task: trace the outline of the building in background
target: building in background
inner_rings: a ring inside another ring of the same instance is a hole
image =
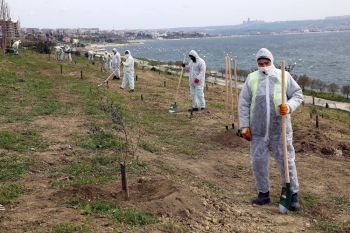
[[[14,20],[8,19],[10,20],[0,20],[0,36],[1,44],[0,42],[1,47],[5,46],[6,47],[11,47],[11,41],[21,39],[21,35],[20,22],[19,20]]]

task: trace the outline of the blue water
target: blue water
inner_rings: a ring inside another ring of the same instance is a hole
[[[275,60],[275,64],[281,64],[281,60],[285,60],[286,65],[296,62],[296,66],[292,73],[299,76],[304,74],[313,79],[319,79],[328,84],[333,82],[340,85],[350,85],[350,32],[331,32],[327,33],[314,33],[270,35],[232,37],[171,40],[152,40],[144,41],[140,44],[116,46],[119,52],[123,55],[125,50],[130,50],[133,57],[140,57],[163,61],[183,61],[183,54],[188,55],[189,50],[194,49],[205,61],[210,70],[217,71],[221,68],[224,68],[224,59],[227,55],[237,60],[237,69],[243,69],[248,70],[256,66],[255,57],[255,53],[261,48],[265,47],[271,51]],[[109,51],[114,47],[105,47]]]

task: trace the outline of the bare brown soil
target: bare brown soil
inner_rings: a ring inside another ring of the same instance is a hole
[[[187,86],[183,85],[180,90],[179,109],[169,117],[177,117],[190,122],[190,126],[174,126],[174,133],[185,135],[192,132],[200,138],[203,145],[212,145],[209,149],[201,149],[191,156],[177,152],[172,145],[161,142],[156,135],[151,134],[143,136],[161,149],[154,153],[139,149],[138,154],[140,160],[148,164],[149,170],[142,175],[132,176],[129,182],[130,196],[129,200],[121,189],[121,181],[117,180],[95,184],[79,184],[57,188],[49,188],[51,182],[63,179],[74,179],[74,177],[60,177],[48,171],[72,163],[78,152],[84,150],[71,144],[73,133],[82,133],[87,130],[80,126],[86,122],[83,116],[40,116],[27,127],[38,129],[43,136],[48,139],[50,145],[48,150],[43,152],[30,151],[27,155],[44,162],[31,168],[31,173],[22,178],[27,190],[17,198],[15,206],[6,206],[7,210],[0,212],[0,233],[23,232],[47,232],[56,224],[62,222],[87,223],[94,228],[94,232],[113,232],[115,225],[106,217],[93,215],[88,218],[79,209],[69,208],[65,204],[69,197],[79,196],[82,202],[92,202],[98,200],[109,202],[118,201],[121,205],[148,210],[158,216],[160,223],[139,228],[132,228],[126,225],[119,226],[119,232],[278,232],[322,232],[318,224],[325,222],[349,227],[350,213],[349,199],[350,185],[350,135],[349,126],[334,117],[320,118],[320,125],[317,130],[309,114],[309,106],[300,106],[292,116],[294,123],[294,144],[296,152],[296,162],[299,179],[302,210],[298,213],[279,214],[278,204],[281,187],[280,176],[272,156],[270,173],[272,202],[264,206],[251,205],[251,201],[256,195],[249,153],[249,143],[236,135],[233,130],[225,131],[225,109],[217,107],[211,103],[225,104],[225,87],[208,85],[206,90],[207,110],[200,112],[194,112],[192,118],[187,110],[190,105],[189,91]],[[127,104],[142,104],[151,109],[167,112],[172,102],[168,98],[175,96],[177,80],[167,79],[167,88],[163,86],[164,77],[150,71],[136,71],[139,78],[135,85],[135,93],[129,93],[119,89],[120,81],[109,81],[109,91],[118,92],[125,97]],[[65,91],[60,90],[59,99],[64,102],[73,101]],[[11,123],[1,127],[16,129],[24,126],[20,123]],[[175,225],[166,231],[158,226],[170,221]],[[318,197],[318,202],[312,206],[308,201],[310,197]],[[90,82],[101,83],[102,78],[88,77]],[[173,169],[166,169],[158,164],[159,159]],[[338,232],[349,232],[349,228],[338,228]],[[340,204],[333,201],[339,199],[346,200]],[[158,96],[149,94],[151,89],[153,93],[163,93]],[[335,111],[327,108],[321,111]],[[144,101],[139,100],[142,93]],[[78,71],[73,76],[80,76]],[[90,156],[95,155],[92,150]]]

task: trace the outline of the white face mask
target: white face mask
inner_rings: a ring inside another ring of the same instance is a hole
[[[128,58],[129,56],[129,54],[125,54],[125,57]]]
[[[262,67],[258,67],[258,70],[263,73],[267,75],[272,71],[273,67],[271,64],[270,66]]]

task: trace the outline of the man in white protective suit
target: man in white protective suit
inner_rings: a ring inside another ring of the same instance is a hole
[[[90,50],[86,53],[88,53],[88,60],[89,60],[93,61],[94,59],[94,57],[96,54],[94,51]]]
[[[71,51],[72,53],[71,47],[67,44],[66,43],[64,51],[65,55],[65,60],[68,61],[72,62]]]
[[[15,42],[14,42],[12,46],[13,50],[14,48],[14,53],[15,55],[19,55],[18,51],[19,47],[19,44],[22,42],[19,40]]]
[[[120,80],[120,71],[121,57],[119,52],[118,52],[116,48],[114,48],[112,49],[111,58],[111,72],[114,72],[114,75],[113,80]]]
[[[127,83],[129,83],[130,88],[129,92],[134,92],[134,60],[132,56],[131,57],[131,52],[128,50],[126,50],[125,53],[125,60],[122,62],[124,75],[123,78],[122,83],[120,88],[123,89],[124,89]]]
[[[269,189],[270,191],[269,170],[270,155],[269,150],[271,149],[281,176],[283,186],[285,187],[284,162],[282,136],[282,119],[281,115],[286,115],[286,127],[288,162],[290,181],[290,188],[293,194],[289,210],[294,211],[300,210],[300,205],[298,199],[299,186],[295,161],[295,151],[292,143],[293,135],[291,120],[290,115],[303,101],[303,96],[301,88],[287,71],[285,73],[286,81],[286,104],[282,105],[282,89],[281,70],[274,67],[274,59],[272,53],[265,48],[261,48],[256,55],[258,70],[249,74],[244,84],[240,94],[239,102],[240,124],[242,132],[242,136],[250,142],[250,151],[252,167],[255,179],[255,185],[259,195],[253,200],[253,204],[262,205],[266,204],[270,202]]]
[[[199,111],[199,109],[204,110],[206,106],[205,104],[204,91],[205,78],[206,66],[205,61],[201,58],[199,56],[194,50],[189,51],[189,56],[191,60],[187,65],[183,63],[182,66],[183,67],[187,70],[189,70],[189,81],[190,91],[192,98],[192,108],[187,111]]]

